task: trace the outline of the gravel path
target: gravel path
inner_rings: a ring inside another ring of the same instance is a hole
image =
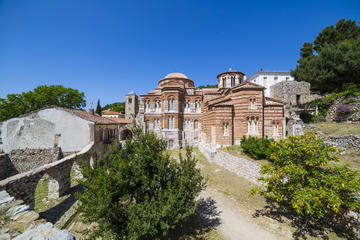
[[[252,222],[249,218],[243,215],[234,202],[234,201],[213,189],[207,189],[206,191],[202,192],[201,196],[205,198],[209,198],[213,199],[216,203],[217,209],[219,212],[220,224],[218,228],[224,238],[230,240],[276,240],[285,239],[281,236],[279,236],[261,228],[256,224]]]

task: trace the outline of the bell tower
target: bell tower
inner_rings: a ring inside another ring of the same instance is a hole
[[[139,107],[138,106],[138,96],[132,91],[126,95],[125,108],[125,118],[128,119],[132,119],[136,117],[137,116]]]

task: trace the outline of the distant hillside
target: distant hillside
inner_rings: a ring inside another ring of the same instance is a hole
[[[102,107],[102,111],[106,110],[110,110],[118,112],[125,113],[125,102],[115,102],[115,103],[104,105],[106,106]]]
[[[207,88],[216,88],[219,86],[216,84],[212,84],[214,85],[207,84],[209,85],[204,86],[206,85],[201,85],[197,87],[198,89]]]

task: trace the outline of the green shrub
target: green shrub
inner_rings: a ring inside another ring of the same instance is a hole
[[[272,153],[271,147],[271,143],[275,140],[267,138],[258,138],[250,136],[247,138],[244,136],[241,141],[241,149],[242,147],[244,153],[248,154],[251,157],[255,159],[270,159],[271,151]]]
[[[250,195],[258,193],[267,198],[279,202],[287,203],[297,214],[308,219],[324,219],[326,216],[334,220],[336,216],[343,216],[351,210],[358,212],[360,209],[360,200],[359,196],[360,186],[360,180],[358,174],[347,166],[341,166],[329,163],[338,161],[335,148],[327,146],[322,139],[316,137],[315,132],[309,132],[302,136],[295,137],[291,137],[272,143],[273,154],[271,154],[272,163],[263,165],[262,167],[260,180],[265,182],[265,188],[255,188],[251,190]]]
[[[91,230],[90,239],[156,239],[167,234],[169,230],[174,228],[178,224],[194,213],[197,207],[196,198],[205,187],[205,183],[196,164],[197,160],[193,158],[191,148],[187,147],[185,157],[180,156],[179,162],[172,159],[166,152],[167,142],[158,138],[152,133],[143,133],[140,128],[133,129],[134,135],[133,139],[127,139],[123,149],[114,146],[107,157],[101,158],[91,167],[88,163],[82,167],[84,193],[76,196],[81,202],[79,210],[84,219],[85,223],[98,223]]]

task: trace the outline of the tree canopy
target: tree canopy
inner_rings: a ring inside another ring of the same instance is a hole
[[[201,85],[197,87],[198,89],[207,88],[217,88],[218,86],[218,84],[210,84],[206,85]]]
[[[100,104],[100,99],[98,99],[97,106],[95,112],[100,115],[102,114],[102,108]]]
[[[54,105],[67,108],[80,109],[84,108],[86,106],[86,102],[84,93],[72,88],[66,88],[60,85],[44,85],[36,87],[33,91],[24,92],[20,94],[8,94],[6,99],[0,98],[0,122],[35,110]]]
[[[194,213],[197,207],[196,198],[201,191],[205,187],[203,178],[200,173],[200,169],[196,168],[196,160],[192,155],[191,149],[187,148],[185,158],[180,155],[178,161],[172,159],[166,151],[167,141],[157,138],[153,132],[145,133],[136,126],[133,130],[133,139],[127,139],[122,150],[117,146],[113,146],[109,155],[100,159],[92,166],[88,164],[82,167],[84,179],[81,183],[84,188],[84,193],[77,196],[81,203],[79,209],[86,223],[97,223],[91,231],[90,237],[97,240],[99,236],[104,239],[156,239],[166,235],[168,231]]]
[[[306,81],[311,83],[311,89],[323,93],[344,90],[344,85],[349,84],[360,85],[360,26],[357,25],[355,21],[341,19],[335,26],[328,26],[320,32],[313,42],[306,42],[300,50],[300,58],[295,70],[292,70],[291,73],[297,81]]]

